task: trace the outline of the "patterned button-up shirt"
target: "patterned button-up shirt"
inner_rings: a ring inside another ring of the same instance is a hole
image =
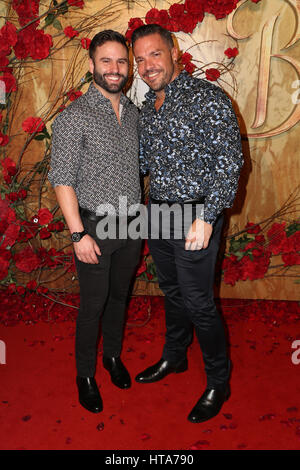
[[[140,150],[141,170],[145,175],[148,171],[150,175],[150,195],[154,199],[180,202],[186,200],[205,196],[204,213],[204,220],[209,223],[213,223],[224,208],[231,207],[236,193],[240,171],[243,161],[240,133],[236,117],[230,100],[224,92],[217,86],[204,80],[198,79],[183,72],[165,88],[165,101],[157,112],[154,106],[156,96],[152,89],[148,92],[140,114],[139,124],[140,130]]]
[[[119,196],[127,198],[128,206],[139,203],[141,194],[138,155],[139,151],[138,138],[138,108],[126,97],[121,94],[120,103],[122,111],[120,125],[109,99],[105,98],[92,82],[87,92],[69,105],[55,120],[53,124],[51,167],[48,177],[50,182],[54,187],[58,185],[73,186],[80,206],[95,212],[100,204],[112,204],[117,214],[119,214]],[[120,207],[124,206],[124,201]]]

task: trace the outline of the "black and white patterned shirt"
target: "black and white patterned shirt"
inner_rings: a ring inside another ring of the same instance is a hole
[[[140,203],[141,192],[140,185],[138,153],[139,153],[138,136],[138,108],[126,97],[122,94],[120,100],[121,110],[121,127],[109,100],[91,83],[87,92],[69,105],[54,121],[52,142],[51,167],[48,178],[52,186],[62,185],[73,186],[80,206],[95,212],[100,204],[112,204],[119,215],[119,196],[126,197],[129,205]]]
[[[139,119],[140,135],[140,152],[141,170],[145,175],[148,171],[150,175],[150,194],[154,199],[180,202],[186,200],[206,196],[204,207],[204,220],[209,223],[213,223],[224,208],[230,207],[233,203],[238,183],[239,175],[243,162],[240,133],[236,117],[230,100],[224,92],[217,86],[205,80],[197,79],[184,71],[165,88],[165,100],[161,108],[156,112],[154,105],[156,97],[155,93],[151,90],[146,94],[146,100],[143,105]]]

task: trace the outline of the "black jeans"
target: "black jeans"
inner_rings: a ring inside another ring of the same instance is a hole
[[[159,285],[165,296],[166,328],[166,339],[162,357],[175,364],[186,358],[187,347],[192,342],[193,326],[202,351],[204,361],[208,387],[223,386],[228,382],[230,367],[227,352],[225,333],[222,321],[215,305],[213,287],[216,261],[223,222],[222,214],[215,223],[208,248],[197,251],[191,251],[185,250],[185,239],[149,239],[149,249],[156,266]]]
[[[100,318],[101,323],[103,342],[103,355],[110,357],[116,357],[121,354],[124,323],[124,317],[130,284],[140,257],[141,245],[141,240],[121,239],[112,240],[108,239],[99,240],[96,235],[96,223],[82,216],[84,227],[97,242],[102,254],[98,258],[99,264],[90,264],[81,262],[75,257],[80,289],[80,305],[76,325],[76,339],[75,346],[77,375],[84,377],[92,377],[95,373],[97,350],[96,352]]]

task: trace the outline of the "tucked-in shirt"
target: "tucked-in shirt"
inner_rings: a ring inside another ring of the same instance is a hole
[[[165,88],[165,101],[157,112],[154,106],[156,97],[155,93],[151,90],[145,96],[146,100],[143,104],[139,119],[140,137],[140,156],[141,170],[145,175],[148,171],[150,175],[150,195],[153,199],[180,202],[205,196],[204,213],[204,220],[212,225],[224,208],[232,207],[237,188],[240,170],[243,162],[240,133],[236,117],[230,100],[223,90],[217,86],[205,80],[195,78],[184,71]]]
[[[139,203],[141,194],[139,170],[138,117],[139,113],[137,107],[126,97],[122,94],[120,99],[121,117],[121,126],[109,99],[105,98],[92,82],[87,92],[69,105],[54,121],[52,142],[51,167],[48,177],[50,182],[54,187],[60,185],[70,186],[74,188],[80,206],[96,213],[99,205],[110,204],[115,208],[115,212],[119,215],[119,196],[123,197],[121,207],[123,207],[127,197],[127,206]]]

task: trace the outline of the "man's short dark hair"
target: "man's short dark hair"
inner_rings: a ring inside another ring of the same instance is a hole
[[[118,32],[111,30],[105,30],[96,34],[93,38],[90,44],[89,49],[89,55],[92,60],[94,60],[95,51],[98,46],[101,46],[107,42],[111,41],[112,42],[117,42],[121,44],[126,48],[126,49],[128,53],[128,48],[125,37],[121,34]]]
[[[159,34],[164,41],[165,41],[171,50],[174,46],[174,44],[172,36],[170,32],[166,29],[157,24],[147,24],[149,25],[144,25],[139,27],[135,29],[132,35],[132,46],[134,46],[134,44],[138,39],[154,34]]]

